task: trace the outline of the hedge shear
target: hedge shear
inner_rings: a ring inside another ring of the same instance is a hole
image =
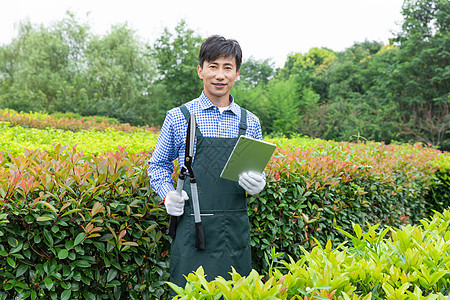
[[[181,168],[178,178],[176,193],[181,196],[186,176],[190,178],[191,193],[194,216],[196,235],[196,248],[199,250],[205,250],[205,242],[203,229],[201,220],[198,196],[197,184],[192,167],[193,154],[194,150],[195,134],[197,126],[195,117],[192,113],[188,121],[185,149],[185,157],[184,164]],[[177,225],[179,217],[171,216],[169,224],[169,235],[173,238],[175,238]]]

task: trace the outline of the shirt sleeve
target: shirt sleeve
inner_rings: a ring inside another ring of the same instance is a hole
[[[175,142],[175,135],[172,114],[171,116],[170,111],[167,114],[164,122],[153,153],[149,161],[148,175],[150,179],[150,186],[154,192],[158,194],[163,200],[169,191],[174,190],[174,182],[171,176],[174,171],[174,165],[173,161],[178,157],[178,147]]]

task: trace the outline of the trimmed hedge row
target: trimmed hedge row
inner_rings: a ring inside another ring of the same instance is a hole
[[[162,201],[149,189],[146,168],[151,152],[121,147],[116,151],[92,151],[59,145],[47,150],[25,150],[24,155],[13,152],[0,154],[0,283],[0,299],[22,298],[103,299],[126,299],[168,298],[168,262],[170,239],[166,233],[168,220]],[[308,251],[330,240],[336,244],[348,239],[335,228],[351,229],[353,224],[379,224],[396,226],[409,223],[416,223],[438,205],[448,207],[449,201],[447,192],[450,156],[435,150],[415,145],[386,145],[379,143],[339,143],[305,139],[271,139],[280,146],[267,169],[267,187],[259,196],[248,198],[252,234],[253,266],[260,274],[269,275],[271,267],[268,257],[273,249],[287,253],[295,260],[303,256],[302,247]],[[121,143],[121,132],[109,129],[105,134],[100,131],[82,131],[83,139]],[[40,130],[38,134],[28,135],[27,146],[17,142],[22,148],[35,149],[33,137],[37,142],[54,130]],[[93,137],[96,133],[110,136]],[[18,128],[4,126],[2,130]]]
[[[144,150],[150,150],[154,148],[158,135],[155,133],[143,131],[124,132],[113,129],[108,129],[103,131],[93,130],[81,130],[76,132],[50,128],[45,129],[27,128],[20,126],[10,126],[4,123],[0,123],[0,130],[3,139],[0,145],[0,151],[11,154],[23,154],[24,149],[36,150],[35,149],[52,151],[55,144],[70,145],[76,145],[79,152],[83,151],[88,155],[98,155],[107,151],[112,152],[116,150],[118,144],[127,145],[127,153],[140,153]]]
[[[379,143],[338,143],[315,140],[302,144],[289,139],[291,146],[280,146],[267,171],[269,180],[266,189],[256,197],[249,197],[249,211],[252,228],[253,267],[265,274],[268,266],[264,258],[270,248],[275,247],[277,251],[288,253],[296,260],[303,254],[301,248],[310,249],[319,243],[323,245],[329,240],[339,244],[347,238],[334,229],[351,230],[353,224],[380,224],[397,227],[401,225],[411,223],[415,224],[430,214],[434,207],[425,201],[436,184],[436,160],[448,159],[448,155],[435,150],[423,147],[419,144],[414,146],[398,145],[386,145]],[[450,200],[442,196],[441,207],[450,207]]]
[[[1,197],[0,232],[0,299],[139,299],[157,298],[167,294],[168,289],[164,282],[168,277],[168,254],[169,240],[166,234],[167,216],[162,205],[149,191],[145,172],[148,153],[137,154],[127,154],[123,148],[114,153],[107,153],[103,156],[86,156],[74,148],[56,147],[54,152],[26,151],[25,156],[12,155],[6,156],[0,155],[0,193]]]
[[[150,131],[155,133],[159,132],[159,129],[154,127],[140,126],[138,127],[127,124],[121,123],[117,120],[112,118],[92,116],[93,117],[83,117],[74,113],[62,113],[52,114],[32,112],[28,113],[21,112],[21,113],[11,109],[0,109],[0,121],[6,122],[14,126],[18,125],[23,127],[43,129],[48,128],[60,129],[74,131],[74,132],[84,130],[96,130],[103,131],[109,129],[113,129],[119,131],[129,132],[138,131]]]
[[[128,153],[122,148],[115,152],[107,152],[101,155],[87,155],[74,148],[55,146],[53,151],[25,151],[24,155],[0,154],[0,233],[2,237],[0,243],[0,299],[23,298],[78,299],[167,298],[169,289],[165,282],[168,278],[168,262],[170,239],[166,233],[168,219],[163,204],[149,188],[146,170],[150,152]],[[374,143],[354,144],[305,141],[306,147],[280,146],[267,170],[268,182],[266,189],[257,197],[249,197],[249,212],[252,228],[253,264],[256,271],[267,275],[271,269],[266,258],[273,249],[287,253],[295,260],[303,256],[302,247],[308,250],[328,240],[338,243],[347,239],[334,228],[341,227],[348,231],[354,222],[362,225],[366,222],[394,225],[416,221],[426,213],[424,197],[433,183],[433,164],[442,154],[432,149],[397,145],[389,146]],[[292,144],[301,142],[292,140]]]

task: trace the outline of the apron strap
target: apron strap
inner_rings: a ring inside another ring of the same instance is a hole
[[[189,121],[191,115],[186,106],[183,104],[180,108],[187,122]],[[202,135],[199,129],[198,125],[197,123],[196,130],[196,135],[197,137],[201,137]]]
[[[241,120],[239,124],[239,136],[244,135],[245,135],[247,127],[247,113],[246,109],[245,109],[241,107]]]

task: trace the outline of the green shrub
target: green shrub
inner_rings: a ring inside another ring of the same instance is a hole
[[[366,223],[394,226],[411,223],[415,224],[428,215],[431,207],[424,201],[434,181],[434,173],[437,169],[432,165],[443,155],[439,151],[429,148],[424,148],[419,144],[413,147],[405,145],[386,145],[379,143],[340,143],[317,140],[305,140],[285,139],[280,142],[292,144],[279,146],[268,168],[268,180],[266,189],[255,197],[249,197],[249,212],[252,231],[253,267],[265,275],[268,267],[264,259],[270,248],[275,247],[277,251],[288,253],[297,260],[302,253],[299,246],[309,250],[319,242],[323,244],[330,240],[336,243],[342,242],[347,238],[334,229],[339,227],[349,231],[354,223],[362,225]]]
[[[450,290],[450,211],[441,213],[436,213],[432,218],[422,220],[420,225],[415,226],[407,225],[399,229],[387,228],[383,230],[379,229],[379,224],[373,226],[368,225],[365,233],[358,224],[353,224],[354,236],[341,230],[352,242],[354,246],[350,247],[343,243],[333,248],[330,240],[323,247],[319,244],[309,251],[301,247],[302,256],[296,261],[289,257],[288,262],[279,258],[284,254],[272,252],[272,259],[269,276],[264,278],[254,270],[247,277],[243,277],[233,271],[231,280],[227,281],[220,277],[207,281],[201,268],[187,276],[187,285],[183,288],[170,284],[178,295],[173,299],[217,299],[222,296],[224,300],[231,299],[352,299],[437,299],[446,300]]]
[[[0,193],[1,197],[0,232],[0,299],[146,299],[167,296],[167,287],[164,282],[168,279],[168,251],[169,239],[165,232],[167,226],[165,209],[148,189],[145,163],[149,153],[127,154],[123,148],[113,153],[106,153],[102,156],[87,157],[73,148],[56,147],[53,152],[27,151],[24,156],[12,155],[7,156],[0,155]]]
[[[121,131],[110,128],[102,130],[81,130],[76,132],[59,129],[55,129],[50,127],[45,129],[29,128],[25,128],[21,126],[10,126],[4,123],[0,123],[0,130],[3,139],[0,145],[0,151],[13,154],[23,154],[24,149],[53,151],[54,145],[60,144],[71,147],[76,146],[78,151],[83,151],[87,154],[94,155],[98,155],[106,151],[111,152],[115,151],[121,145],[126,145],[127,152],[132,153],[139,153],[143,151],[149,151],[153,149],[158,136],[157,134],[149,131],[133,131],[131,132]]]
[[[138,127],[127,124],[120,123],[117,119],[99,116],[95,116],[83,117],[75,113],[59,113],[49,114],[40,112],[20,113],[11,109],[0,110],[0,121],[6,122],[13,126],[17,125],[28,128],[46,129],[50,128],[68,130],[75,132],[83,130],[95,130],[104,131],[108,129],[113,129],[119,131],[129,132],[140,131],[150,131],[154,133],[158,133],[158,129],[153,127],[143,126]]]
[[[427,201],[426,201],[428,208],[440,211],[449,207],[450,207],[450,155],[446,155],[436,162],[435,164],[438,169],[434,174],[435,179],[431,188],[430,192],[427,196]]]
[[[168,297],[169,287],[164,283],[168,278],[168,262],[170,239],[166,232],[168,218],[162,203],[150,189],[146,173],[149,150],[153,148],[157,135],[147,131],[87,130],[76,132],[53,129],[40,130],[2,124],[0,128],[4,138],[0,155],[0,230],[2,234],[0,252],[0,291],[4,298],[38,298],[67,297],[75,299],[103,295],[107,298],[131,298]],[[270,250],[287,253],[297,262],[305,252],[330,241],[336,245],[348,239],[337,227],[349,232],[354,224],[382,224],[381,228],[419,222],[433,206],[424,201],[436,182],[435,172],[442,171],[450,155],[418,145],[385,145],[381,143],[340,143],[306,139],[271,139],[280,146],[267,169],[267,188],[257,196],[248,198],[254,269],[265,277],[271,273]],[[50,146],[59,142],[70,146]]]

